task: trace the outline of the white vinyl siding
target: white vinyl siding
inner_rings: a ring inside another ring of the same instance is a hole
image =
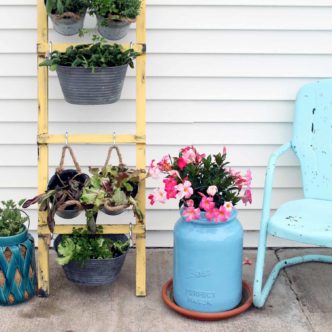
[[[265,169],[270,155],[278,146],[288,141],[291,136],[294,101],[298,89],[304,84],[318,78],[332,77],[332,0],[147,0],[147,100],[147,161],[160,158],[167,152],[175,154],[182,145],[195,144],[201,152],[214,153],[227,146],[231,165],[244,171],[250,167],[253,172],[253,205],[245,207],[239,204],[239,217],[246,231],[245,246],[254,248],[257,243],[264,184]],[[36,193],[37,179],[37,157],[36,136],[37,132],[36,27],[36,0],[0,0],[0,199],[31,197]],[[76,106],[65,103],[55,73],[50,75],[50,133],[113,133],[130,133],[135,131],[135,72],[129,69],[121,101],[110,106]],[[147,206],[148,246],[172,246],[172,228],[178,217],[177,203],[173,201],[163,205]],[[302,196],[300,175],[297,160],[289,153],[281,159],[274,183],[272,209],[276,209],[282,202]],[[74,146],[77,157],[85,170],[90,165],[102,165],[108,146]],[[57,35],[50,24],[50,41],[87,42],[89,38],[65,37]],[[50,176],[54,171],[60,156],[60,146],[50,146]],[[135,165],[134,147],[125,146],[121,148],[127,165]],[[113,219],[100,216],[100,222],[127,222],[131,215],[127,213]],[[37,211],[34,207],[30,211],[33,232],[37,225]],[[87,17],[85,26],[92,29],[95,25],[95,18]],[[148,194],[158,183],[149,179],[147,185]],[[135,40],[134,26],[125,41]],[[287,243],[273,238],[270,244],[278,246]]]

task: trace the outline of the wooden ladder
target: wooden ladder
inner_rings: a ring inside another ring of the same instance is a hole
[[[121,144],[136,144],[136,168],[146,168],[146,76],[145,72],[146,64],[146,1],[142,0],[141,10],[136,22],[136,44],[122,44],[126,48],[131,47],[142,54],[136,59],[136,134],[116,134],[116,143]],[[49,80],[47,67],[38,67],[38,134],[37,138],[38,150],[38,192],[43,193],[47,189],[49,162],[49,144],[64,144],[66,140],[66,134],[50,134],[48,130],[48,86]],[[47,212],[38,212],[38,294],[42,297],[48,297],[50,289],[49,285],[50,281],[49,270],[49,247],[51,235],[47,225]],[[136,235],[136,296],[146,296],[146,222],[144,217],[143,221],[136,220],[131,232]],[[48,17],[46,12],[44,0],[38,0],[37,8],[38,20],[37,29],[38,33],[37,48],[38,66],[44,60],[49,50],[48,27]],[[113,144],[113,134],[76,134],[67,136],[69,144]],[[117,234],[130,232],[130,224],[122,225],[109,225],[103,225],[103,234]],[[138,194],[139,206],[145,216],[145,181],[143,175]],[[60,225],[56,224],[54,234],[71,234],[74,227],[82,227],[82,225]],[[60,43],[52,45],[52,50],[64,51],[69,44]]]

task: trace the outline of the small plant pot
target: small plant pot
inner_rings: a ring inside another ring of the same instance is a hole
[[[105,38],[109,40],[118,40],[124,38],[128,33],[132,21],[128,20],[113,20],[101,16],[97,16],[97,22],[98,32]]]
[[[5,237],[0,237],[0,305],[6,306],[13,305],[25,302],[32,298],[35,295],[37,286],[36,273],[35,253],[34,240],[24,225],[23,231],[17,235]]]
[[[70,12],[66,12],[61,15],[55,14],[51,14],[50,17],[52,21],[54,29],[56,32],[62,35],[69,36],[75,35],[79,33],[80,29],[82,29],[84,24],[85,15],[85,11],[82,15]]]
[[[92,105],[111,104],[116,102],[120,99],[127,70],[128,64],[114,67],[96,68],[94,72],[88,68],[77,67],[59,66],[57,68],[57,72],[62,90],[66,101],[71,104],[86,105]]]
[[[116,280],[121,270],[125,260],[127,252],[122,255],[118,257],[110,259],[91,259],[85,262],[83,265],[79,262],[73,261],[63,266],[64,271],[67,279],[77,284],[87,286],[100,286],[104,285],[111,284]],[[128,237],[123,234],[104,235],[107,237],[115,241],[127,241]],[[54,245],[56,252],[58,247],[62,240],[62,235],[60,235],[54,240]]]
[[[57,187],[57,186],[61,186],[61,181],[67,182],[75,176],[77,176],[77,178],[78,182],[79,181],[83,183],[90,177],[88,175],[83,173],[78,175],[77,171],[73,169],[69,169],[62,171],[59,175],[58,173],[52,176],[49,181],[48,185],[47,190],[51,190]],[[70,205],[63,210],[58,210],[56,211],[56,215],[64,219],[72,219],[77,217],[82,211],[83,210],[76,207],[78,206],[74,205]]]

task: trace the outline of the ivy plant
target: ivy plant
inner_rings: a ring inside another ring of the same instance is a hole
[[[59,258],[58,256],[57,261],[60,265],[65,265],[72,261],[76,261],[83,264],[90,259],[107,259],[119,257],[127,251],[129,247],[129,240],[124,242],[122,241],[114,241],[109,238],[102,235],[91,235],[88,231],[81,228],[75,229],[74,227],[73,234],[63,236],[62,240],[58,247]],[[102,226],[97,230],[102,233]]]
[[[56,14],[61,15],[66,12],[70,12],[78,14],[81,14],[85,12],[90,5],[90,0],[46,0],[46,10],[49,15],[52,14]]]
[[[55,71],[58,65],[72,67],[78,67],[89,68],[94,72],[96,68],[107,67],[114,67],[128,64],[132,69],[134,66],[133,60],[140,54],[131,48],[124,50],[122,46],[118,44],[107,44],[103,37],[93,36],[94,44],[85,44],[74,46],[70,46],[63,52],[53,51],[47,59],[40,64],[40,66],[49,66],[51,71]]]
[[[12,236],[21,233],[24,229],[23,225],[28,219],[28,217],[22,215],[22,212],[17,205],[12,199],[7,201],[2,201],[0,208],[0,236],[3,237]],[[20,201],[19,204],[20,205],[24,202]]]
[[[91,0],[91,7],[90,14],[95,14],[107,18],[114,20],[135,19],[139,15],[141,6],[141,0]]]

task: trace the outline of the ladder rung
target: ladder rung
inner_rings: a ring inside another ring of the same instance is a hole
[[[103,231],[102,234],[129,234],[130,230],[130,226],[131,225],[128,224],[124,225],[99,225],[103,227]],[[69,225],[56,225],[54,229],[54,234],[72,234],[73,230],[73,228],[81,228],[86,229],[87,227],[86,225],[76,224],[77,225],[73,224]],[[132,227],[132,233],[135,234],[144,234],[145,232],[145,228],[143,224],[133,224]],[[38,228],[38,234],[42,235],[46,235],[50,234],[50,231],[47,225],[39,225]]]
[[[74,46],[81,45],[81,44],[60,43],[49,44],[47,43],[38,43],[37,46],[37,51],[39,55],[44,55],[49,52],[52,51],[56,51],[63,52],[70,46]],[[121,44],[124,49],[129,49],[130,47],[134,49],[137,52],[142,53],[146,53],[146,44],[138,43],[131,43],[133,44],[127,43],[123,43],[125,44]],[[83,44],[87,44],[89,43],[85,43]]]
[[[112,134],[72,134],[68,136],[68,143],[73,144],[109,144],[113,143],[114,137]],[[145,134],[144,136],[125,134],[116,135],[116,144],[145,144]],[[56,135],[42,134],[37,137],[38,144],[66,144],[66,135]]]

